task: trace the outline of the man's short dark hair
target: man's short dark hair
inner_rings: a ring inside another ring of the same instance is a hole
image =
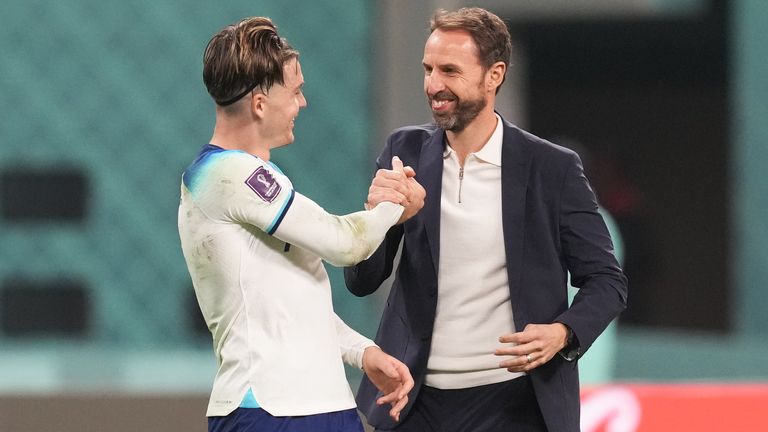
[[[482,65],[486,70],[496,62],[502,62],[509,68],[512,49],[511,37],[507,27],[503,20],[496,15],[482,8],[474,7],[470,8],[463,8],[450,12],[443,9],[437,9],[430,21],[430,31],[440,30],[447,31],[465,31],[470,34],[478,49],[478,56]]]
[[[232,104],[257,87],[266,93],[275,83],[284,84],[283,67],[286,62],[300,55],[286,40],[278,35],[276,27],[268,17],[251,17],[226,27],[212,37],[205,50],[203,62],[203,79],[208,92],[217,104],[224,106]]]

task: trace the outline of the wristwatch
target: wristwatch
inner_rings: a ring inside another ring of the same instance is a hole
[[[566,341],[565,347],[559,351],[559,355],[568,361],[572,361],[578,358],[581,354],[580,347],[572,329],[567,325],[563,324],[566,328],[567,332]]]

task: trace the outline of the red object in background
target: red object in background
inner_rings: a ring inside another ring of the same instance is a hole
[[[628,384],[589,388],[582,392],[582,432],[656,432],[673,431],[720,432],[725,431],[732,432],[768,430],[768,419],[762,410],[768,410],[768,384]]]

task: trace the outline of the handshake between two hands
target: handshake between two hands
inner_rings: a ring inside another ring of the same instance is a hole
[[[368,197],[365,205],[366,211],[374,208],[381,202],[387,201],[402,205],[405,209],[397,224],[404,222],[416,214],[423,207],[426,194],[425,190],[415,179],[416,172],[409,166],[403,166],[403,162],[395,155],[392,159],[392,170],[378,169],[369,189]]]

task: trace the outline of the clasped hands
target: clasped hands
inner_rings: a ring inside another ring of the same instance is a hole
[[[382,202],[387,201],[402,205],[405,209],[397,223],[402,223],[412,217],[423,207],[426,194],[425,190],[415,179],[416,172],[409,166],[403,166],[403,162],[395,155],[392,159],[392,170],[378,169],[370,187],[365,207],[368,211]]]

